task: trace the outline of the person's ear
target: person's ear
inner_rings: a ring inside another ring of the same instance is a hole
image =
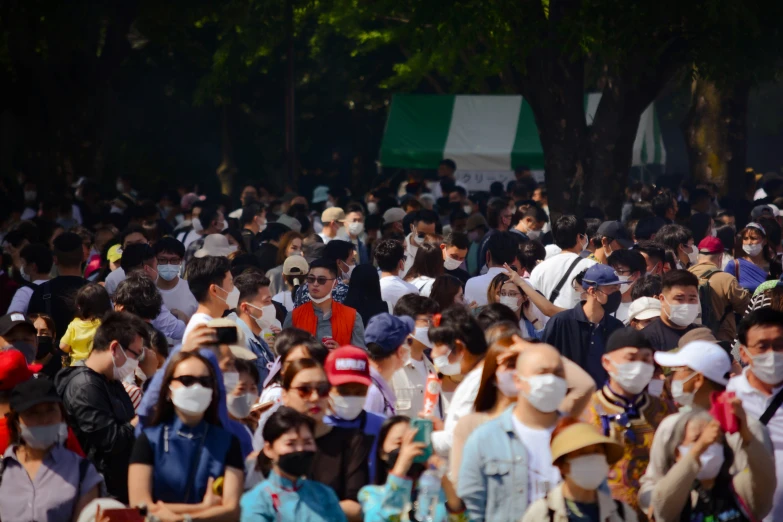
[[[613,364],[611,360],[607,355],[603,355],[601,358],[601,363],[603,368],[609,373],[612,368],[613,368]]]
[[[276,456],[271,444],[271,443],[265,441],[262,450],[264,454],[270,461],[274,460]]]

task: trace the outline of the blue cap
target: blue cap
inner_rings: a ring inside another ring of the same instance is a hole
[[[585,289],[595,286],[601,286],[618,285],[622,283],[613,268],[599,263],[592,266],[587,270],[583,278],[582,287]]]
[[[383,313],[372,317],[368,323],[365,332],[365,339],[366,343],[376,343],[383,349],[384,353],[391,353],[398,349],[404,342],[408,335],[414,332],[415,328],[415,322],[411,317],[407,316],[397,317],[387,313]]]

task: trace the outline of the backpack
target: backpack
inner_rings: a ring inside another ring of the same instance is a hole
[[[715,334],[719,331],[720,327],[731,311],[731,306],[727,305],[725,310],[721,311],[713,309],[712,300],[714,293],[709,282],[710,277],[722,271],[715,269],[711,269],[704,273],[699,279],[698,293],[701,306],[701,322],[702,326],[707,327]]]

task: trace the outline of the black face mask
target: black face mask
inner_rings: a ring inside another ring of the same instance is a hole
[[[48,355],[52,350],[53,344],[53,340],[51,336],[37,336],[37,343],[36,360],[42,359]]]
[[[409,469],[407,476],[411,478],[417,479],[426,469],[426,463],[418,463],[414,462]],[[393,450],[388,454],[387,459],[385,463],[386,465],[387,471],[391,471],[394,467],[399,456],[400,450],[399,448]]]
[[[619,290],[607,296],[607,302],[602,305],[605,313],[610,315],[615,313],[619,307],[621,303],[622,299],[622,294]]]
[[[314,451],[299,451],[282,455],[281,454],[278,460],[278,465],[282,471],[292,476],[300,477],[309,473],[315,453]]]

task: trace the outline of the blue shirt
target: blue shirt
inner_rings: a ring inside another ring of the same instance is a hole
[[[335,416],[328,416],[324,417],[324,423],[328,425],[333,425],[339,427],[353,429],[362,429],[364,434],[374,437],[369,456],[369,476],[371,482],[375,480],[375,471],[378,436],[382,425],[386,418],[381,415],[365,411],[363,411],[355,420],[345,420]]]
[[[244,425],[237,421],[231,420],[228,416],[225,391],[222,374],[218,364],[217,359],[212,351],[207,349],[200,349],[199,354],[206,358],[212,366],[216,375],[220,401],[218,407],[219,417],[224,428],[239,439],[244,459],[253,451],[252,444],[252,437]],[[147,427],[158,401],[165,371],[173,357],[180,351],[182,346],[178,345],[171,350],[163,366],[156,372],[143,396],[142,400],[136,411],[139,420],[134,432],[138,438],[142,430]]]
[[[272,351],[266,342],[253,333],[249,326],[234,311],[225,318],[234,321],[243,332],[247,341],[247,348],[253,352],[257,357],[254,363],[259,372],[259,379],[258,386],[259,390],[263,390],[263,385],[270,371],[270,369],[275,362],[276,358]]]
[[[547,323],[541,340],[553,346],[565,357],[573,361],[590,374],[599,389],[607,379],[607,374],[601,362],[607,340],[614,331],[624,327],[623,323],[606,313],[599,323],[592,323],[586,318],[582,302],[572,309],[561,312],[553,316]]]
[[[468,438],[464,447],[462,461],[458,476],[457,493],[465,504],[471,521],[517,522],[527,509],[529,504],[528,495],[528,458],[526,448],[515,432],[512,419],[514,406],[512,405],[501,415],[478,427]]]
[[[360,490],[358,499],[361,505],[364,516],[364,522],[386,522],[392,520],[402,520],[406,509],[411,509],[413,481],[405,478],[389,475],[386,484],[381,486],[366,486]],[[451,514],[447,512],[445,505],[445,497],[441,489],[440,501],[435,510],[433,522],[457,522],[461,521],[468,522],[467,512]]]
[[[318,482],[305,479],[298,479],[294,482],[280,476],[273,470],[268,478],[243,495],[241,499],[241,522],[339,522],[346,521],[346,517],[340,507],[338,497],[332,489]]]

